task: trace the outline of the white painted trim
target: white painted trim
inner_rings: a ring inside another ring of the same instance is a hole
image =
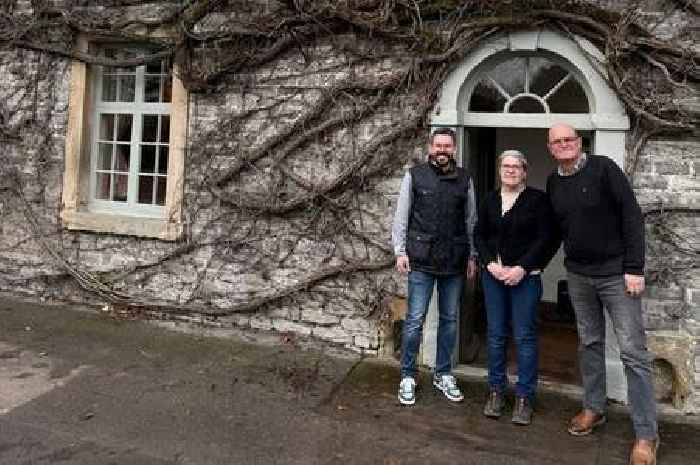
[[[556,32],[538,30],[519,32],[489,40],[468,56],[448,77],[443,86],[439,101],[431,118],[432,125],[472,125],[473,119],[466,111],[469,97],[477,80],[474,73],[478,73],[482,65],[488,60],[508,59],[508,53],[520,50],[537,51],[549,54],[560,62],[566,63],[567,67],[584,87],[588,97],[591,111],[586,127],[575,126],[580,129],[629,129],[629,120],[620,102],[603,77],[602,56],[589,41],[578,37],[570,39]],[[530,120],[529,127],[547,127],[546,121],[550,121],[549,115],[533,114],[528,116]],[[514,127],[507,121],[515,115],[493,113],[492,120],[502,118],[502,122],[488,126],[507,127]],[[523,47],[517,44],[527,44]]]

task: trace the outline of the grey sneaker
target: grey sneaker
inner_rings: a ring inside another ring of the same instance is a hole
[[[403,405],[413,405],[416,401],[416,397],[415,393],[416,383],[413,377],[404,377],[401,381],[399,387],[398,394],[398,398],[399,402]]]
[[[529,400],[525,397],[517,397],[513,410],[512,423],[517,425],[526,426],[530,424],[533,412],[533,410]]]
[[[445,395],[450,401],[457,402],[463,401],[464,397],[457,384],[456,379],[453,375],[449,374],[436,375],[433,378],[433,385]]]
[[[500,393],[494,389],[489,392],[486,403],[484,407],[483,414],[487,417],[497,419],[502,415],[504,406],[504,396]]]

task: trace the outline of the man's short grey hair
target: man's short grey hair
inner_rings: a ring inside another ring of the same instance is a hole
[[[507,157],[511,157],[515,158],[519,160],[522,166],[524,171],[527,172],[528,168],[528,163],[527,159],[523,153],[517,150],[514,150],[506,150],[501,153],[497,158],[498,166],[500,167],[504,158]]]

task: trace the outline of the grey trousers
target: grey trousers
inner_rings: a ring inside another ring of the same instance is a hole
[[[606,410],[605,331],[604,307],[608,312],[617,338],[628,387],[628,398],[635,435],[639,439],[657,439],[657,429],[656,406],[653,383],[653,356],[647,349],[641,306],[641,297],[630,297],[625,291],[624,277],[620,275],[603,277],[590,277],[567,272],[569,293],[576,315],[579,340],[579,360],[584,390],[583,407],[602,414]]]

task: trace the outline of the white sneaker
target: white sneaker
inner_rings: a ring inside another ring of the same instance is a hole
[[[456,382],[456,378],[450,374],[445,374],[441,375],[435,375],[433,378],[433,385],[443,393],[450,401],[457,402],[463,401],[464,397]]]
[[[416,383],[413,377],[404,377],[401,381],[399,386],[398,395],[398,399],[401,404],[406,405],[412,405],[416,403],[416,397],[415,393]]]

